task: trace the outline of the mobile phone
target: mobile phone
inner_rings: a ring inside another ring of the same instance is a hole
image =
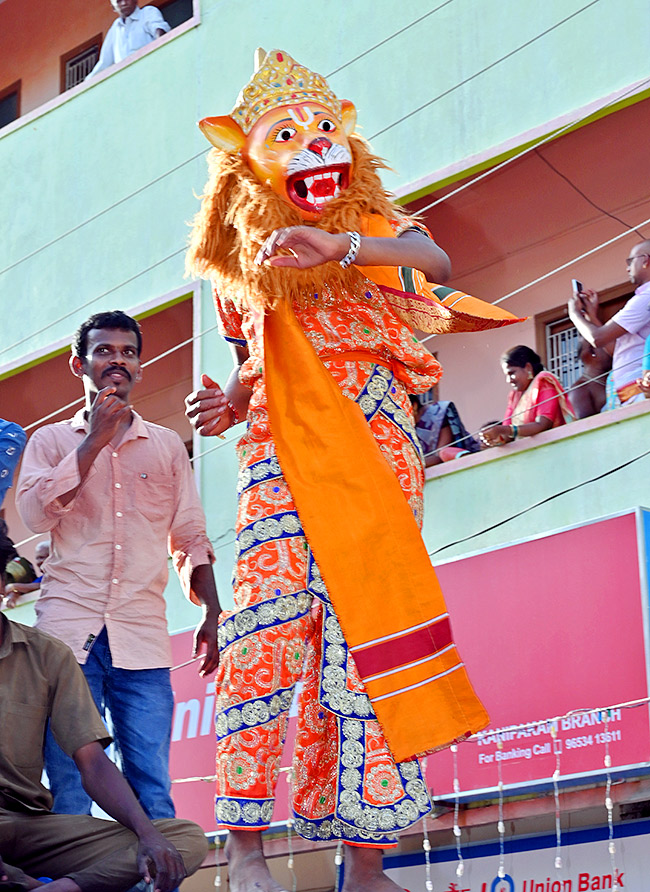
[[[577,295],[581,293],[583,289],[583,285],[580,281],[576,279],[572,279],[572,286],[573,292]]]

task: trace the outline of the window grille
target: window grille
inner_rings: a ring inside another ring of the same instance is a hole
[[[94,67],[98,60],[100,50],[99,43],[85,49],[65,62],[65,90],[68,90],[82,82]]]
[[[579,333],[573,326],[568,316],[546,323],[545,332],[547,367],[560,381],[565,390],[573,384],[580,376],[582,372],[581,362],[578,356]]]

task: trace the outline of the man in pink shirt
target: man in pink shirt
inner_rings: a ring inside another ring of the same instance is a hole
[[[604,325],[598,318],[598,294],[591,289],[586,289],[579,295],[574,295],[568,304],[569,316],[581,335],[594,347],[603,347],[613,354],[612,367],[613,382],[621,404],[629,404],[645,399],[638,381],[642,375],[646,339],[650,334],[650,240],[644,240],[633,247],[626,261],[629,279],[636,287],[635,293],[619,311]]]
[[[120,311],[95,314],[76,333],[69,367],[84,383],[86,406],[71,419],[39,428],[28,442],[18,484],[17,506],[27,526],[35,532],[51,532],[51,554],[45,566],[35,626],[67,643],[81,665],[101,714],[111,711],[114,736],[125,774],[150,819],[173,817],[168,762],[173,699],[170,681],[171,652],[166,620],[164,593],[168,575],[167,558],[170,554],[186,595],[204,611],[195,636],[195,653],[204,652],[200,673],[207,676],[219,663],[216,634],[219,605],[211,564],[215,557],[205,531],[205,521],[184,443],[175,432],[143,420],[129,405],[131,390],[140,378],[141,331],[136,321]],[[91,801],[82,788],[77,768],[49,736],[46,745],[46,767],[54,797],[54,812],[70,814],[90,813]]]

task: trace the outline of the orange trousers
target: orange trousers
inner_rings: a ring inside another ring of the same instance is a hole
[[[432,806],[417,760],[395,764],[345,642],[274,452],[261,392],[256,394],[249,409],[249,429],[239,446],[240,471],[236,561],[234,573],[235,609],[222,614],[219,632],[221,659],[217,680],[217,772],[216,814],[220,825],[235,829],[264,829],[270,825],[290,709],[299,683],[297,731],[291,778],[293,815],[296,830],[306,838],[320,840],[340,838],[354,844],[386,847],[395,844],[397,833],[419,820]],[[406,389],[387,368],[364,361],[327,360],[328,368],[346,395],[358,402],[419,523],[422,515],[423,464]]]

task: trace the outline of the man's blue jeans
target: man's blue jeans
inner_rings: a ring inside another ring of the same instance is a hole
[[[107,633],[105,626],[95,640],[85,665],[81,666],[100,714],[104,717],[106,709],[110,711],[116,748],[120,756],[123,772],[150,819],[173,818],[176,812],[170,795],[169,752],[173,706],[173,696],[168,669],[127,670],[113,667]],[[53,812],[63,814],[90,814],[91,801],[84,790],[74,761],[60,749],[48,728],[45,746],[45,765],[54,799]]]

